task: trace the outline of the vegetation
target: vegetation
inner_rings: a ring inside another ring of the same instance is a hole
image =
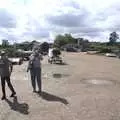
[[[109,40],[109,44],[112,45],[116,43],[117,39],[119,39],[119,35],[115,32],[111,32],[113,33],[110,33]]]
[[[73,46],[76,46],[74,47],[79,48],[83,51],[89,50],[92,51],[90,50],[95,51],[99,51],[99,53],[109,53],[114,52],[118,51],[116,52],[120,51],[120,43],[116,41],[119,39],[119,35],[115,32],[111,32],[113,33],[110,33],[109,38],[109,42],[103,42],[105,43],[97,42],[90,42],[87,40],[83,38],[79,38],[77,39],[73,38],[70,34],[61,35],[57,35],[54,42],[54,45],[60,48],[62,48],[64,46],[68,44],[73,44]]]
[[[72,44],[77,43],[77,40],[70,35],[72,34],[66,34],[64,35],[57,35],[54,42],[54,46],[59,48],[67,44]]]
[[[77,39],[73,37],[72,36],[71,34],[57,35],[54,41],[53,46],[57,48],[62,48],[66,46],[70,46],[74,47],[73,46],[78,49],[81,49],[82,51],[86,50],[99,51],[101,53],[108,53],[112,52],[115,53],[120,51],[120,42],[117,42],[118,38],[119,40],[119,36],[116,32],[112,32],[111,34],[110,32],[109,38],[109,42],[102,43],[100,42],[90,42],[87,40],[83,38],[79,38]],[[29,51],[33,50],[33,49],[36,43],[40,49],[41,50],[44,52],[48,52],[48,51],[50,44],[49,44],[46,42],[43,43],[39,45],[39,42],[36,42],[35,40],[31,42],[15,43],[12,45],[9,44],[8,40],[2,40],[2,44],[0,46],[0,50],[4,50],[9,54],[7,55],[13,57],[17,56],[15,57],[20,56],[22,56],[22,53],[19,51],[17,50],[19,49],[27,51]]]
[[[55,56],[59,56],[61,53],[59,49],[57,48],[55,49],[53,49],[53,55]]]
[[[20,57],[25,56],[22,54],[25,54],[21,51],[32,51],[35,45],[37,44],[40,50],[41,51],[43,51],[40,53],[47,52],[48,52],[49,46],[50,45],[46,42],[43,42],[41,45],[40,43],[35,41],[30,42],[16,43],[12,44],[14,45],[10,45],[7,40],[4,40],[2,44],[1,46],[0,44],[0,48],[1,52],[2,50],[6,51],[7,55],[10,57]]]
[[[43,42],[41,45],[41,51],[44,52],[48,52],[49,48],[49,44],[47,42]]]

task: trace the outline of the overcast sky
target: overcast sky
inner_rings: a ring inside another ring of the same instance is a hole
[[[32,41],[33,40],[45,41],[45,40],[49,41],[53,41],[56,35],[58,34],[71,33],[73,37],[83,37],[88,39],[92,41],[108,41],[109,35],[109,33],[115,31],[119,34],[120,32],[120,0],[0,0],[0,40],[3,39],[7,39],[12,42],[19,42],[28,40]]]

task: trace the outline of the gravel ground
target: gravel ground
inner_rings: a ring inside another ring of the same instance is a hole
[[[39,94],[32,93],[32,90],[30,80],[30,75],[26,72],[27,62],[19,66],[19,65],[14,66],[14,69],[11,78],[13,84],[15,88],[17,93],[17,97],[13,98],[9,98],[10,92],[7,87],[7,101],[0,101],[0,120],[120,120],[120,73],[119,75],[120,67],[120,60],[116,58],[111,58],[102,56],[92,55],[88,55],[85,53],[63,53],[63,60],[65,63],[64,65],[48,64],[46,56],[42,62],[42,87],[43,91],[42,96],[38,95]],[[1,97],[1,91],[0,94]]]

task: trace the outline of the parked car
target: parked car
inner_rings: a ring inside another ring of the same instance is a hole
[[[66,50],[68,52],[78,52],[78,49],[74,47],[67,47]]]
[[[48,63],[52,63],[50,64],[54,63],[58,63],[62,64],[63,60],[62,62],[62,57],[60,57],[61,53],[60,49],[56,48],[52,49],[49,49],[48,59]],[[51,55],[52,53],[52,57]]]
[[[117,57],[117,55],[113,53],[106,53],[105,55],[108,57]]]
[[[9,58],[9,60],[13,63],[11,64],[15,65],[18,64],[16,65],[21,65],[23,62],[22,58]]]
[[[52,64],[53,63],[58,63],[62,64],[63,62],[61,57],[59,56],[55,57],[53,57],[48,59],[48,63]]]

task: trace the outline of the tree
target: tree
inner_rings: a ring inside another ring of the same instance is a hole
[[[65,34],[64,37],[66,42],[70,44],[72,44],[76,42],[75,39],[70,35],[72,34]]]
[[[55,39],[54,44],[56,47],[61,47],[67,44],[72,44],[76,43],[76,39],[71,36],[71,34],[67,34],[63,35],[57,35]]]
[[[48,52],[49,48],[49,43],[45,42],[44,41],[41,45],[41,51],[44,52]]]
[[[4,47],[8,47],[9,45],[9,44],[8,40],[4,40],[6,39],[2,40],[2,46]]]
[[[55,39],[54,44],[56,47],[60,47],[66,44],[67,44],[67,42],[64,37],[63,35],[57,35]]]
[[[111,32],[113,33],[110,33],[109,42],[110,45],[114,44],[114,42],[115,44],[118,38],[119,40],[119,35],[115,32]]]
[[[32,50],[33,49],[34,43],[32,42],[23,42],[21,43],[14,43],[14,46],[16,46],[16,49],[21,49],[27,51]]]

